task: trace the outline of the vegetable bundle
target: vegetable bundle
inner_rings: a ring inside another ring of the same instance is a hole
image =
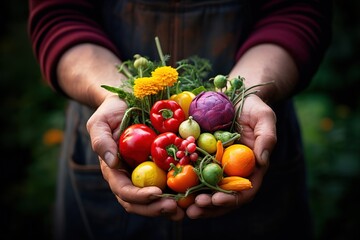
[[[205,79],[211,70],[211,65],[207,60],[196,57],[192,57],[178,62],[176,68],[165,65],[170,56],[163,56],[158,38],[155,38],[156,44],[160,58],[160,62],[152,61],[140,55],[135,55],[133,60],[129,60],[118,66],[118,71],[127,76],[128,81],[123,82],[121,86],[117,87],[103,85],[102,87],[116,94],[127,103],[128,107],[120,126],[120,137],[118,143],[120,160],[127,164],[132,173],[132,182],[137,187],[156,186],[163,190],[162,197],[173,197],[180,203],[182,199],[191,197],[200,192],[208,192],[219,191],[231,194],[253,188],[249,178],[255,166],[255,155],[250,148],[240,143],[241,133],[241,127],[236,120],[240,115],[245,98],[250,94],[255,94],[254,87],[246,88],[244,84],[244,78],[238,77],[231,79],[224,75],[218,75],[213,78]],[[124,91],[130,88],[132,91]]]

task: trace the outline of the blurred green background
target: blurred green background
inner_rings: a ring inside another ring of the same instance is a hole
[[[0,213],[2,239],[18,239],[22,237],[34,237],[48,240],[51,235],[52,208],[54,200],[57,162],[64,124],[64,111],[66,104],[64,97],[55,94],[44,84],[37,64],[33,56],[26,29],[27,11],[27,0],[0,1],[1,20],[0,39],[1,119],[1,145],[2,159]],[[360,185],[360,108],[360,67],[359,52],[360,29],[359,20],[360,1],[343,1],[337,0],[334,7],[334,34],[332,44],[311,86],[295,98],[303,133],[306,152],[311,203],[315,222],[317,239],[360,239],[360,194],[358,189]]]

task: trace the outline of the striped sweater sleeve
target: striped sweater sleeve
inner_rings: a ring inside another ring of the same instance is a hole
[[[307,86],[311,78],[315,73],[319,66],[324,56],[325,52],[331,41],[331,1],[325,0],[305,0],[301,1],[287,0],[276,0],[272,1],[258,1],[259,5],[256,13],[254,25],[249,35],[241,46],[236,56],[239,58],[250,48],[258,44],[265,43],[272,43],[280,46],[287,50],[294,60],[299,70],[300,78],[299,88],[303,88]]]
[[[54,90],[62,92],[57,82],[56,71],[58,62],[62,54],[67,50],[77,44],[84,43],[93,43],[107,48],[117,54],[117,50],[113,43],[108,38],[96,20],[97,19],[96,10],[90,1],[82,0],[50,0],[46,1],[40,0],[29,0],[29,9],[28,30],[34,53],[39,64],[44,78]]]

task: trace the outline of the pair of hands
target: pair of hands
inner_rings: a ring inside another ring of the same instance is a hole
[[[256,95],[251,95],[245,99],[241,117],[238,121],[243,126],[241,142],[254,150],[257,162],[255,170],[250,179],[253,185],[252,189],[232,195],[219,192],[212,194],[201,194],[196,197],[195,203],[188,207],[185,211],[178,206],[175,200],[168,198],[156,197],[163,192],[158,188],[154,187],[137,188],[133,185],[127,172],[121,170],[121,164],[117,156],[118,149],[117,140],[119,137],[119,125],[127,106],[117,95],[109,95],[97,109],[87,123],[87,128],[91,138],[93,150],[99,155],[101,170],[104,177],[118,201],[123,206],[127,212],[152,217],[161,216],[165,216],[172,220],[180,220],[187,216],[194,219],[198,218],[213,217],[222,215],[250,201],[254,198],[260,187],[264,176],[268,168],[269,162],[269,156],[276,142],[276,118],[273,110]]]

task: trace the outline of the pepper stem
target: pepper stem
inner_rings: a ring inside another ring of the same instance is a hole
[[[169,119],[173,117],[173,111],[169,109],[162,109],[158,111],[163,115],[161,116],[165,119]]]
[[[174,175],[174,177],[182,172],[183,168],[182,166],[177,167],[174,163],[170,163],[170,170],[174,170],[173,177]]]
[[[178,148],[173,144],[172,144],[168,146],[167,145],[166,150],[168,155],[172,157],[176,160],[177,160],[176,155],[177,150],[178,152]],[[174,168],[177,166],[172,167]]]

